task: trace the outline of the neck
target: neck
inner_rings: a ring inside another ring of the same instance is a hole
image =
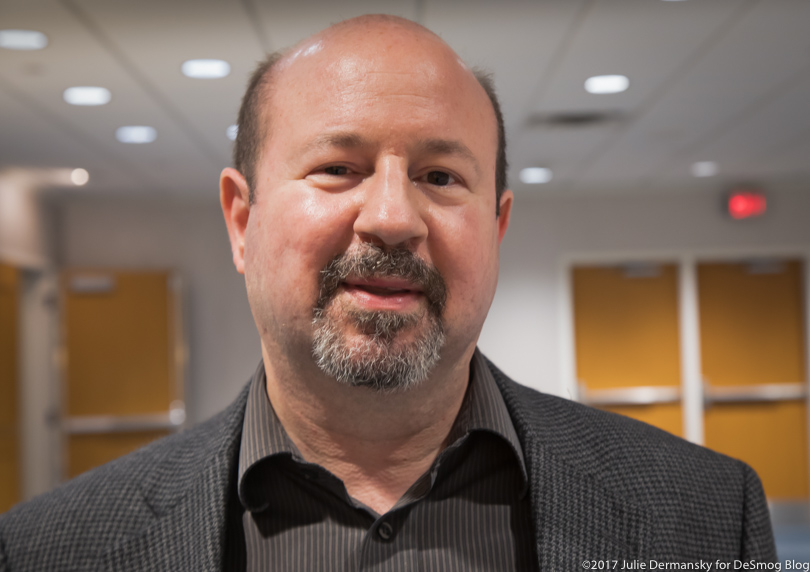
[[[278,417],[293,442],[307,461],[319,464],[343,480],[349,494],[381,514],[387,512],[416,480],[427,470],[443,447],[461,406],[469,380],[469,364],[474,349],[474,345],[450,366],[441,361],[428,379],[406,392],[384,394],[368,388],[343,385],[324,375],[314,366],[300,368],[284,367],[285,362],[263,353],[267,380],[267,393]]]

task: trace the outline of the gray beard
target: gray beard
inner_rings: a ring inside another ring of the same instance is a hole
[[[440,359],[440,351],[444,344],[445,338],[441,321],[429,311],[403,315],[396,312],[344,310],[334,299],[325,309],[316,309],[314,321],[315,331],[313,346],[313,355],[319,368],[342,384],[358,387],[367,387],[386,393],[404,391],[413,388],[425,379]],[[338,320],[331,312],[339,313],[363,335],[363,340],[350,348]],[[409,342],[400,341],[398,334],[406,329],[415,330]]]
[[[314,308],[313,323],[315,329],[312,354],[318,366],[324,373],[349,386],[367,387],[383,392],[405,391],[424,381],[438,361],[445,339],[441,317],[446,303],[446,285],[440,273],[403,246],[384,248],[369,244],[336,257],[321,271],[319,296]],[[406,314],[391,311],[372,311],[360,310],[342,304],[337,297],[341,283],[349,276],[369,278],[390,276],[407,279],[422,290],[426,303],[424,309]],[[359,334],[359,341],[348,342],[343,328],[354,328]]]

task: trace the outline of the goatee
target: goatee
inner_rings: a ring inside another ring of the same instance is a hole
[[[386,249],[373,245],[366,245],[360,250],[354,250],[335,257],[321,272],[319,296],[315,306],[313,322],[315,329],[312,352],[318,366],[324,373],[347,385],[369,387],[384,392],[403,391],[413,387],[425,379],[439,360],[445,337],[441,319],[446,301],[446,284],[440,273],[404,246]],[[342,305],[336,297],[342,283],[350,276],[363,279],[386,278],[404,279],[420,289],[427,302],[427,307],[412,313],[360,310]],[[347,323],[352,326],[361,334],[360,339],[349,344],[343,329]]]

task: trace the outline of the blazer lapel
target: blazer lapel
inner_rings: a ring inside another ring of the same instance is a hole
[[[122,543],[112,548],[106,555],[103,570],[142,571],[188,570],[217,572],[221,570],[224,526],[226,518],[226,489],[228,484],[216,467],[212,467],[202,473],[197,481],[191,485],[183,499],[166,514],[156,519],[142,534],[128,538]]]
[[[535,530],[538,562],[541,570],[567,570],[582,569],[585,560],[618,560],[616,568],[621,569],[623,560],[631,561],[643,559],[651,545],[653,528],[647,512],[618,496],[590,477],[573,470],[542,447],[533,436],[528,435],[524,447],[529,476],[533,518]]]
[[[564,408],[550,404],[554,399],[518,385],[489,363],[490,368],[501,390],[523,448],[530,485],[533,524],[535,528],[537,555],[540,570],[583,570],[585,560],[617,560],[616,569],[621,569],[623,560],[632,561],[647,558],[653,542],[653,518],[649,509],[638,505],[600,480],[596,458],[586,459],[587,444],[577,438],[586,439],[587,431],[577,431],[581,420]]]

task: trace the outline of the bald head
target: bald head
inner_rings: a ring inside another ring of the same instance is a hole
[[[373,75],[375,82],[395,83],[400,74],[421,74],[425,80],[435,83],[439,80],[447,91],[464,90],[485,100],[497,145],[493,183],[496,196],[496,215],[501,195],[506,187],[506,161],[503,119],[491,79],[486,73],[468,69],[455,52],[433,32],[409,20],[389,15],[367,15],[338,23],[288,49],[270,55],[254,71],[243,99],[239,114],[237,139],[234,151],[234,165],[244,176],[250,190],[250,202],[254,202],[258,161],[274,123],[284,111],[273,107],[274,94],[280,89],[293,90],[302,98],[317,98],[310,84],[313,77],[334,75],[337,82],[349,83]],[[374,105],[374,100],[357,102],[362,105]]]
[[[410,20],[395,16],[380,14],[362,16],[342,21],[327,28],[318,33],[303,40],[291,48],[285,51],[279,63],[281,69],[301,58],[305,58],[326,50],[335,50],[342,51],[344,55],[352,50],[362,54],[366,49],[379,50],[413,49],[414,44],[428,44],[427,49],[437,55],[447,56],[462,68],[467,68],[451,48],[436,34],[424,27]]]

